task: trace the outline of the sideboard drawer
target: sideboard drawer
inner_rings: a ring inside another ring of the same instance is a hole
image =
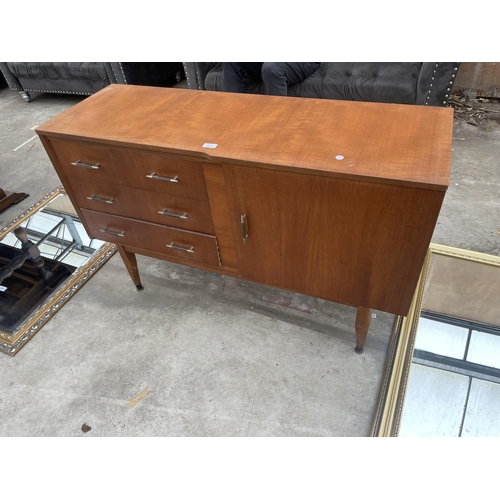
[[[156,153],[124,150],[117,148],[104,147],[84,142],[55,139],[51,139],[51,144],[56,154],[65,175],[70,179],[75,178],[93,180],[99,182],[106,182],[180,196],[204,200],[208,199],[201,162],[188,161],[169,157]]]
[[[74,179],[69,182],[73,188],[77,202],[79,207],[95,211],[103,212],[141,220],[214,235],[214,228],[209,203],[191,198],[181,197],[108,183],[98,182],[92,180]]]
[[[140,248],[184,260],[208,264],[214,266],[220,266],[219,255],[215,236],[206,235],[123,217],[82,209],[83,216],[92,233],[93,237],[116,244]]]

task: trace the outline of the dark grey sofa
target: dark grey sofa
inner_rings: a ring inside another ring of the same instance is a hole
[[[27,102],[32,101],[29,92],[44,92],[89,95],[93,94],[110,84],[114,83],[157,86],[176,76],[179,80],[183,68],[181,62],[130,62],[126,63],[112,62],[1,62],[0,69],[11,90],[18,90]]]
[[[289,96],[394,103],[445,106],[451,93],[460,63],[452,62],[435,63],[429,62],[376,63],[323,62],[318,70],[302,82],[289,88]],[[193,89],[218,91],[222,89],[223,63],[197,62],[183,62],[189,89]],[[262,93],[262,83],[256,83],[247,88],[248,93]]]

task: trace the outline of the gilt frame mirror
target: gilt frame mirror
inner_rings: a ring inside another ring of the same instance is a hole
[[[0,287],[0,353],[14,356],[53,316],[102,266],[116,251],[115,245],[88,237],[64,189],[61,185],[0,231],[0,276],[2,280]]]
[[[500,302],[500,257],[431,243],[426,257],[409,313],[406,317],[396,316],[385,365],[370,437],[395,437],[480,436],[497,435],[500,431],[489,412],[496,411],[500,401]],[[491,394],[489,402],[484,400],[489,390]],[[435,411],[428,406],[434,404]],[[478,395],[483,398],[482,404]]]

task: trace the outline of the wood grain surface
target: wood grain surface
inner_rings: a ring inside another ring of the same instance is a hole
[[[189,197],[207,201],[207,195],[201,163],[196,161],[188,161],[174,157],[140,151],[132,151],[122,148],[110,148],[88,143],[78,140],[63,140],[51,139],[50,143],[59,161],[60,166],[66,177],[100,182],[115,183],[120,185],[179,196]],[[73,165],[78,161],[91,165],[99,165],[97,169],[80,167]],[[148,177],[152,174],[164,178],[171,179],[176,178],[177,183]]]
[[[342,179],[325,179],[324,177],[229,165],[225,167],[234,215],[232,220],[234,233],[238,232],[240,225],[239,214],[246,214],[248,221],[248,238],[244,244],[241,237],[235,239],[240,275],[247,279],[354,306],[363,306],[402,315],[407,314],[444,196],[444,192]]]
[[[141,148],[186,155],[216,162],[238,162],[261,167],[271,166],[291,171],[315,171],[323,175],[370,180],[445,190],[449,182],[453,117],[453,109],[424,106],[241,94],[123,85],[111,85],[37,128],[38,134],[86,138],[109,144],[126,144]],[[214,149],[203,147],[205,143],[218,144]]]
[[[163,254],[167,257],[172,256],[183,259],[187,263],[193,261],[208,264],[212,266],[220,266],[216,237],[151,223],[147,223],[139,220],[82,209],[83,215],[91,230],[91,235],[96,238],[123,246],[132,246]],[[191,247],[193,251],[187,252]],[[167,245],[175,245],[171,248]]]

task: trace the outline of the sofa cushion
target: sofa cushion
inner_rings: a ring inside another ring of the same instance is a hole
[[[206,75],[204,83],[206,90],[215,90],[220,91],[222,90],[223,76],[223,63],[218,62],[214,67],[210,69]]]
[[[304,81],[289,88],[288,92],[289,96],[333,99],[408,104],[415,104],[417,96],[417,87],[418,79],[422,66],[421,62],[396,63],[360,62],[323,62],[318,70]],[[222,63],[220,63],[210,70],[206,76],[205,84],[206,90],[222,90]],[[263,93],[263,87],[262,82],[254,82],[247,87],[246,92],[251,93]]]
[[[28,63],[24,62],[12,62],[7,63],[8,67],[13,74],[19,78],[52,79],[84,79],[94,81],[105,81],[109,79],[105,68],[103,62],[32,62]]]
[[[363,63],[330,63],[321,63],[320,68],[312,75],[304,81],[290,88],[289,95],[304,97],[312,97],[347,100],[385,102],[409,104],[415,104],[417,92],[417,83],[422,63],[379,63],[375,62]]]

